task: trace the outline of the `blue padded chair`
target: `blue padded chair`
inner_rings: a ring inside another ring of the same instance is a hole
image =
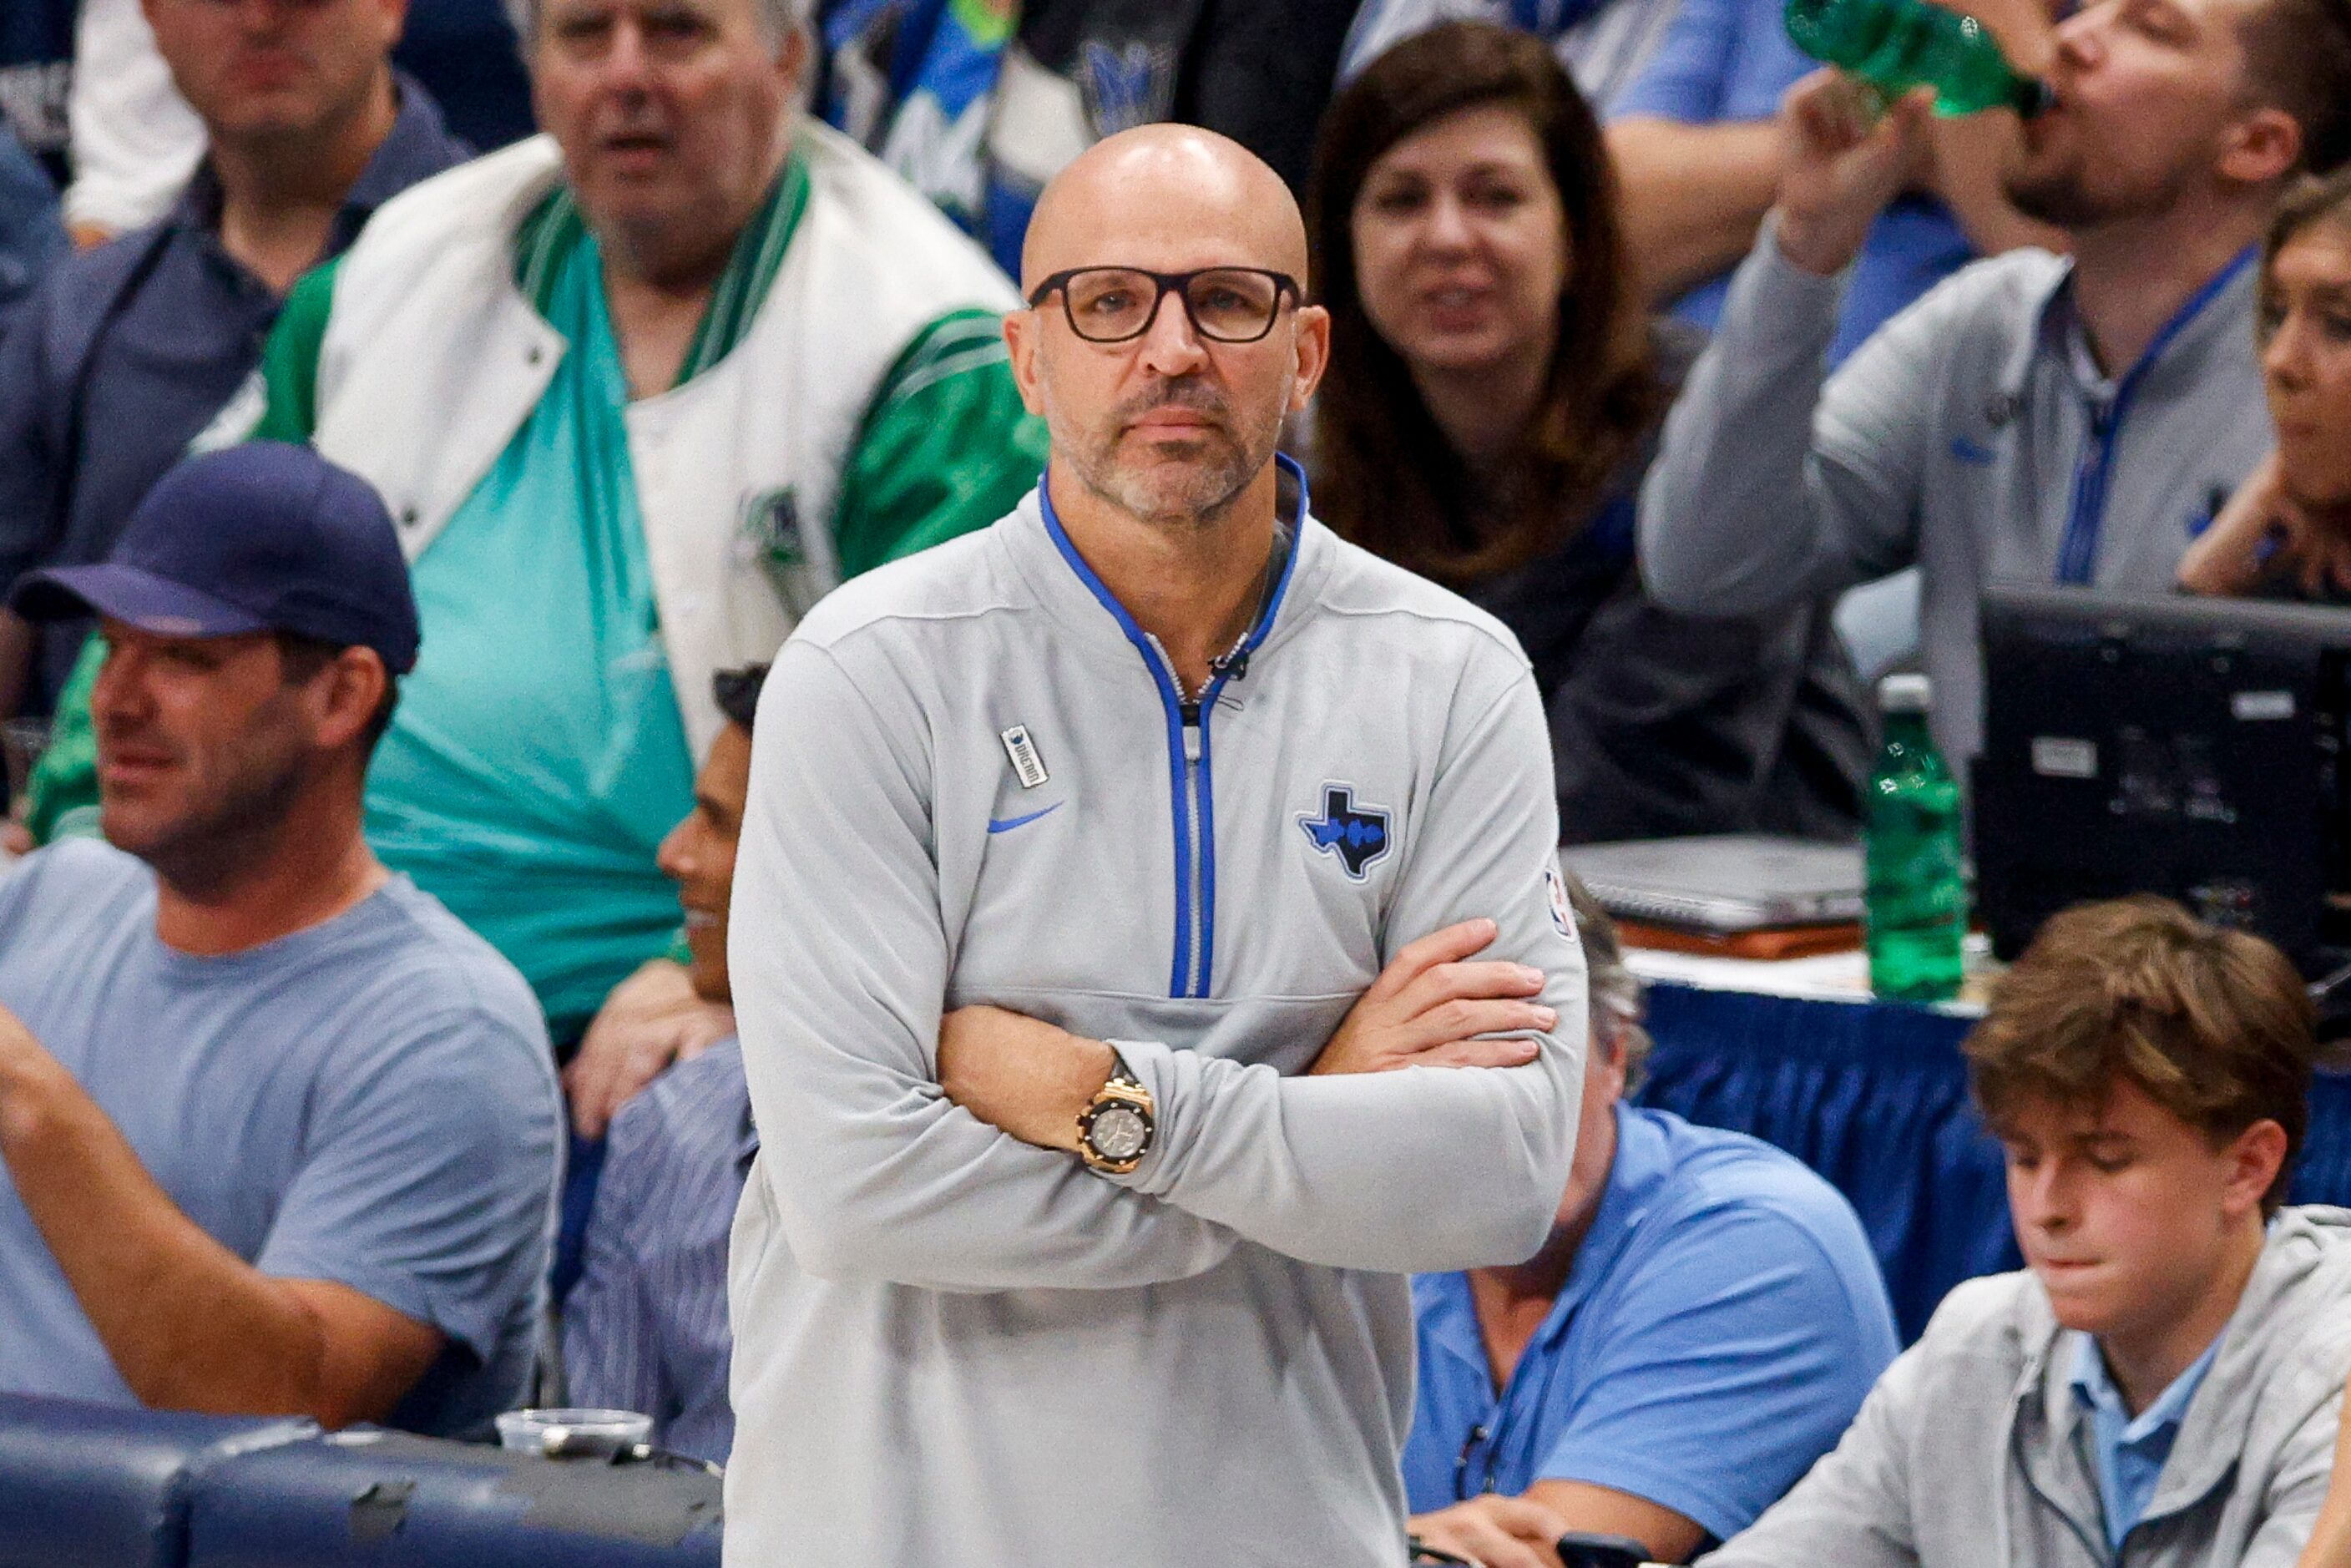
[[[115,1407],[25,1396],[0,1395],[0,1568],[57,1568],[63,1564],[104,1564],[108,1568],[179,1568],[184,1563],[190,1498],[196,1480],[213,1467],[241,1454],[316,1436],[316,1425],[303,1420],[227,1417]]]
[[[246,1457],[207,1471],[191,1511],[189,1568],[716,1568],[721,1557],[720,1480],[705,1473],[580,1459],[558,1459],[397,1433],[361,1430]]]

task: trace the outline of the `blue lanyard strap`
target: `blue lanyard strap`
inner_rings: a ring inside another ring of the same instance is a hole
[[[2115,449],[2124,420],[2143,378],[2189,324],[2254,260],[2260,247],[2250,245],[2189,298],[2167,323],[2118,383],[2112,405],[2093,416],[2090,438],[2077,461],[2068,520],[2059,553],[2055,580],[2059,585],[2086,585],[2093,580],[2105,511],[2110,489]]]

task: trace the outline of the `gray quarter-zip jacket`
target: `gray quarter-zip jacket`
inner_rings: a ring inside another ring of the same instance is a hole
[[[1934,683],[1937,744],[1959,766],[1978,753],[1981,730],[1980,593],[1990,583],[2074,584],[2116,591],[2169,592],[2185,548],[2273,444],[2253,340],[2254,268],[2249,249],[2186,303],[2134,365],[2103,376],[2092,362],[2072,307],[2069,262],[2037,249],[2020,249],[1963,267],[1881,328],[1831,376],[1823,371],[1845,281],[1812,275],[1785,259],[1770,224],[1735,277],[1715,334],[1676,403],[1643,492],[1637,545],[1645,581],[1662,604],[1689,614],[1752,613],[1920,566],[1922,664]]]
[[[1840,1445],[1754,1525],[1702,1562],[1702,1568],[2292,1568],[2327,1490],[2351,1333],[2351,1213],[2315,1207],[2282,1210],[2225,1333],[2218,1356],[2191,1399],[2147,1511],[2116,1555],[2109,1550],[2093,1458],[2091,1423],[2071,1387],[2075,1333],[2059,1327],[2038,1281],[2022,1271],[1968,1281],[1952,1291],[1920,1340],[1883,1375]]]
[[[1521,1260],[1541,1243],[1568,1175],[1585,1051],[1584,973],[1552,866],[1557,834],[1546,727],[1525,659],[1498,622],[1341,540],[1299,509],[1287,577],[1194,714],[1163,658],[1061,536],[1038,494],[993,528],[860,578],[820,603],[779,653],[764,692],[730,929],[732,976],[761,1147],[735,1227],[730,1288],[737,1435],[727,1479],[728,1563],[867,1563],[902,1568],[1163,1568],[1217,1563],[1395,1568],[1405,1558],[1397,1454],[1412,1414],[1413,1326],[1406,1273]],[[935,1075],[942,1009],[995,1003],[1114,1043],[1158,1103],[1159,1141],[1133,1175],[1113,1178],[996,1132],[943,1098]],[[1500,926],[1490,954],[1541,967],[1561,1021],[1528,1067],[1301,1077],[1361,993],[1404,943],[1481,914]]]

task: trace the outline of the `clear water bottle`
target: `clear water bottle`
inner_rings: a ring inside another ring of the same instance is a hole
[[[1784,23],[1790,37],[1806,56],[1839,68],[1872,86],[1889,102],[1917,86],[1931,86],[1936,91],[1935,112],[1950,117],[2005,107],[2029,117],[2047,106],[2046,84],[2014,71],[1991,33],[1974,18],[1926,0],[1785,0]]]
[[[1961,853],[1962,821],[1959,788],[1929,734],[1930,686],[1924,674],[1886,676],[1878,687],[1884,741],[1869,783],[1865,820],[1866,843],[1865,931],[1872,989],[1880,997],[1918,1001],[1944,1001],[1955,996],[1960,984],[1967,907]]]

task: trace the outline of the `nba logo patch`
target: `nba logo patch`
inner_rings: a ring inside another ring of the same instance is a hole
[[[1545,876],[1550,918],[1562,936],[1573,939],[1575,934],[1572,906],[1565,882],[1555,863],[1546,866]]]

